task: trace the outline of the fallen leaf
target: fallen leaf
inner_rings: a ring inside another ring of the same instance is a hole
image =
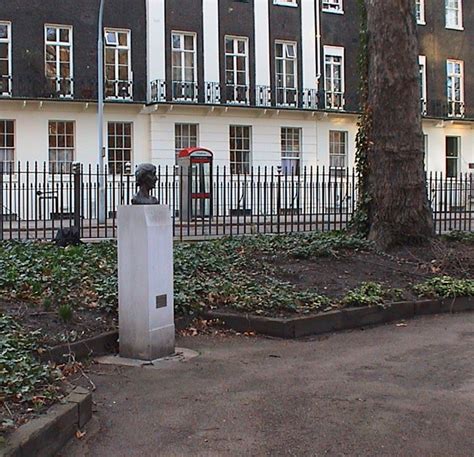
[[[86,435],[86,432],[82,432],[79,430],[77,430],[75,434],[76,438],[80,440],[81,439]]]

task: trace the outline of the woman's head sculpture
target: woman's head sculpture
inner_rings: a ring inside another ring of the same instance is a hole
[[[158,200],[153,196],[149,194],[155,187],[157,179],[156,172],[156,166],[152,164],[146,163],[138,166],[135,173],[136,181],[136,186],[139,187],[139,191],[137,193],[132,199],[132,204],[137,205],[158,204]]]

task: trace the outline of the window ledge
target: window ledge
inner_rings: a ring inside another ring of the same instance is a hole
[[[323,9],[322,11],[325,13],[335,14],[344,15],[344,11],[342,10],[337,10]]]
[[[424,21],[417,21],[417,25],[420,25],[425,26],[426,24],[427,23],[423,20]]]
[[[446,25],[445,29],[460,31],[464,31],[464,27],[462,26],[450,26]]]
[[[277,6],[281,6],[297,8],[298,6],[298,4],[294,3],[292,4],[284,2],[281,2],[277,0],[274,0],[273,4]]]
[[[124,102],[132,102],[133,100],[133,98],[129,97],[126,98],[122,97],[116,97],[111,96],[103,98],[105,99],[103,100],[107,101]]]

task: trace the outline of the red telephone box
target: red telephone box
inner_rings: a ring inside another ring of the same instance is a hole
[[[213,153],[208,149],[197,147],[192,147],[181,150],[178,154],[177,163],[179,167],[179,174],[181,181],[180,216],[182,220],[188,220],[200,217],[212,217],[212,171]]]

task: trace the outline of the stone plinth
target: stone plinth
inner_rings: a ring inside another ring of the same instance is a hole
[[[175,338],[173,292],[173,244],[171,215],[168,206],[160,205],[134,205],[118,207],[118,262],[119,294],[119,338],[120,356],[148,361],[173,354],[175,349]]]

